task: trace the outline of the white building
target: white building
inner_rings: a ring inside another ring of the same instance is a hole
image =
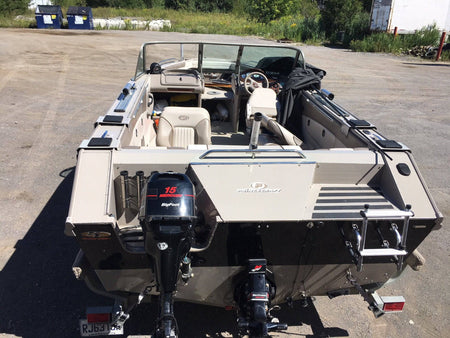
[[[441,31],[450,31],[450,0],[373,0],[371,18],[371,30],[375,30],[393,32],[396,26],[398,29],[398,33],[411,33],[426,26],[435,24]]]
[[[30,9],[34,9],[39,5],[52,5],[51,0],[31,0],[29,3],[28,8]]]

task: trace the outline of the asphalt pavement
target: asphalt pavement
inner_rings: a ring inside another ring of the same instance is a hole
[[[145,41],[168,40],[265,42],[252,38],[139,31],[91,31],[0,29],[0,115],[3,119],[0,130],[0,336],[15,337],[75,337],[79,336],[78,319],[83,317],[86,305],[108,304],[106,300],[95,295],[73,277],[71,267],[77,248],[75,241],[62,235],[69,205],[77,147],[83,139],[88,137],[98,116],[104,114],[133,74],[140,45]],[[447,225],[450,212],[450,178],[448,164],[450,160],[450,64],[409,57],[366,53],[354,53],[349,50],[314,46],[302,46],[307,62],[328,71],[322,86],[335,94],[335,101],[359,117],[375,124],[381,133],[410,147],[425,179],[445,219],[441,230],[432,232],[418,248],[428,261],[419,273],[409,269],[396,281],[380,291],[381,295],[402,295],[407,299],[403,313],[375,319],[359,295],[334,298],[318,297],[311,306],[304,308],[295,303],[293,310],[284,305],[279,315],[280,321],[290,324],[288,333],[273,336],[318,337],[326,336],[375,337],[446,337],[450,328],[449,276],[450,272],[449,257],[450,232]],[[178,302],[174,308],[184,337],[210,337],[233,336],[235,324],[233,314],[222,309]],[[155,309],[153,305],[144,305],[133,312],[126,328],[127,336],[149,336],[154,325]]]

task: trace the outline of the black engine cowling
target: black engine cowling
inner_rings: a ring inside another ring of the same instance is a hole
[[[185,174],[167,172],[169,173],[156,173],[151,176],[147,184],[144,204],[141,210],[141,224],[144,231],[146,252],[152,257],[155,264],[154,268],[157,275],[158,286],[162,292],[175,292],[181,261],[189,251],[191,246],[195,219],[195,192],[193,184]]]
[[[177,287],[178,276],[183,258],[188,261],[187,257],[193,240],[193,228],[195,220],[195,192],[193,184],[185,174],[168,172],[166,173],[154,173],[150,178],[147,184],[145,194],[141,208],[140,220],[144,233],[146,253],[152,258],[154,272],[156,276],[158,288],[160,295],[160,310],[154,337],[177,337],[177,325],[173,310],[173,294]]]

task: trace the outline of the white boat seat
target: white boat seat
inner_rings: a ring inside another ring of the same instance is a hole
[[[186,148],[191,144],[211,144],[211,126],[209,113],[206,109],[197,107],[188,107],[166,106],[160,116],[156,142],[157,146]]]
[[[275,118],[277,115],[277,100],[275,91],[269,88],[260,88],[255,89],[252,93],[248,101],[247,106],[247,120],[251,118],[256,112],[262,113],[271,118]]]

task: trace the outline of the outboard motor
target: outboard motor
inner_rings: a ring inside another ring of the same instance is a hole
[[[173,293],[176,289],[180,267],[183,259],[187,261],[187,255],[191,246],[193,235],[193,227],[195,220],[195,193],[193,184],[185,174],[168,172],[166,173],[156,173],[151,176],[147,184],[145,197],[141,210],[140,219],[145,238],[145,247],[147,254],[151,256],[160,294],[160,313],[155,335],[157,337],[176,337],[177,326],[173,311]]]
[[[270,300],[275,297],[276,289],[275,284],[268,278],[267,262],[265,258],[260,259],[249,259],[247,267],[246,276],[242,283],[237,286],[235,292],[235,299],[239,305],[239,310],[240,314],[238,320],[238,326],[252,337],[268,337],[268,332],[275,331],[287,330],[287,324],[283,324],[279,323],[277,318],[271,316]]]

